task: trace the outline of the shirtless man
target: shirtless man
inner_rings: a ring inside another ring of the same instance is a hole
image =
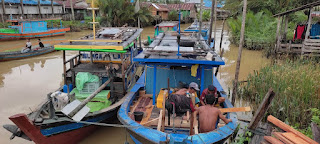
[[[199,132],[204,133],[212,131],[216,129],[216,123],[218,119],[219,118],[223,120],[226,124],[233,121],[231,119],[227,119],[221,112],[218,108],[214,107],[214,104],[216,100],[217,99],[212,96],[207,96],[206,99],[207,105],[202,106],[196,109],[195,115],[199,114]]]

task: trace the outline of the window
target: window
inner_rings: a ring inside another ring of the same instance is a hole
[[[44,25],[44,23],[43,22],[39,22],[38,25],[38,27],[43,27]]]
[[[48,9],[48,7],[43,7],[43,9]]]

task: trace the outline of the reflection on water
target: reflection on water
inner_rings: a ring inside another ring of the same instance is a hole
[[[6,62],[0,62],[0,125],[13,123],[7,118],[12,115],[19,113],[28,113],[34,109],[42,100],[46,98],[47,93],[54,91],[62,84],[62,52],[56,52],[48,54],[31,58]],[[232,86],[231,83],[234,78],[235,67],[238,51],[238,47],[231,44],[228,40],[228,30],[225,30],[224,34],[222,47],[225,51],[224,58],[226,65],[221,67],[218,78],[226,91]],[[86,138],[82,143],[124,143],[126,137],[124,128],[103,127]],[[261,51],[249,51],[244,48],[243,52],[240,73],[240,80],[244,80],[248,74],[253,72],[253,70],[257,70],[269,63],[268,59],[262,57]],[[43,38],[44,43],[59,43],[59,40],[75,39],[90,32],[90,31],[81,33],[67,33],[66,37],[59,37]],[[11,50],[17,47],[19,48],[24,46],[25,40],[18,41],[0,42],[0,51]],[[2,128],[0,128],[0,143],[31,143],[19,138],[9,141],[10,133]],[[153,36],[154,31],[154,27],[146,27],[142,34],[142,39],[147,39],[147,35]],[[221,30],[221,22],[218,22],[217,33],[217,40],[216,45],[219,45]],[[250,103],[243,101],[237,101],[235,106],[248,106]],[[247,113],[237,113],[241,116],[251,118],[253,114]],[[67,57],[77,54],[77,52],[67,52]],[[188,26],[188,24],[180,25],[182,30]],[[129,143],[133,143],[129,136],[128,139]],[[31,41],[35,43],[36,39]]]
[[[85,31],[77,32],[67,32],[64,36],[60,36],[48,37],[41,38],[41,41],[46,45],[52,45],[57,44],[63,42],[67,42],[67,40],[72,39],[77,39],[86,35],[92,32],[91,30],[83,30]],[[0,42],[0,52],[8,51],[19,50],[25,47],[26,40],[16,40],[12,41],[4,41]],[[33,46],[38,45],[38,40],[39,39],[35,38],[30,40]]]

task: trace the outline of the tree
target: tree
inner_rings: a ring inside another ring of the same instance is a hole
[[[174,10],[170,11],[168,15],[168,19],[171,20],[175,21],[178,20],[179,16],[178,12]]]
[[[149,10],[145,8],[141,8],[136,14],[134,11],[134,5],[132,5],[129,1],[125,0],[116,0],[118,1],[110,0],[100,0],[99,3],[100,10],[101,10],[103,14],[101,20],[100,19],[100,24],[104,26],[121,26],[125,24],[131,25],[132,26],[136,26],[137,22],[137,18],[140,17],[140,20],[142,24],[143,25],[150,22],[153,19]]]

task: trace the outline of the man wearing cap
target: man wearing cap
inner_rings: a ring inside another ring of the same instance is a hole
[[[216,87],[212,86],[214,85],[209,85],[208,88],[204,89],[200,97],[200,101],[201,105],[205,105],[207,104],[205,100],[206,95],[212,95],[210,94],[214,95],[214,97],[218,100],[216,100],[214,105],[217,106],[218,106],[225,101],[225,99],[223,96],[222,98],[220,94],[217,90]]]

